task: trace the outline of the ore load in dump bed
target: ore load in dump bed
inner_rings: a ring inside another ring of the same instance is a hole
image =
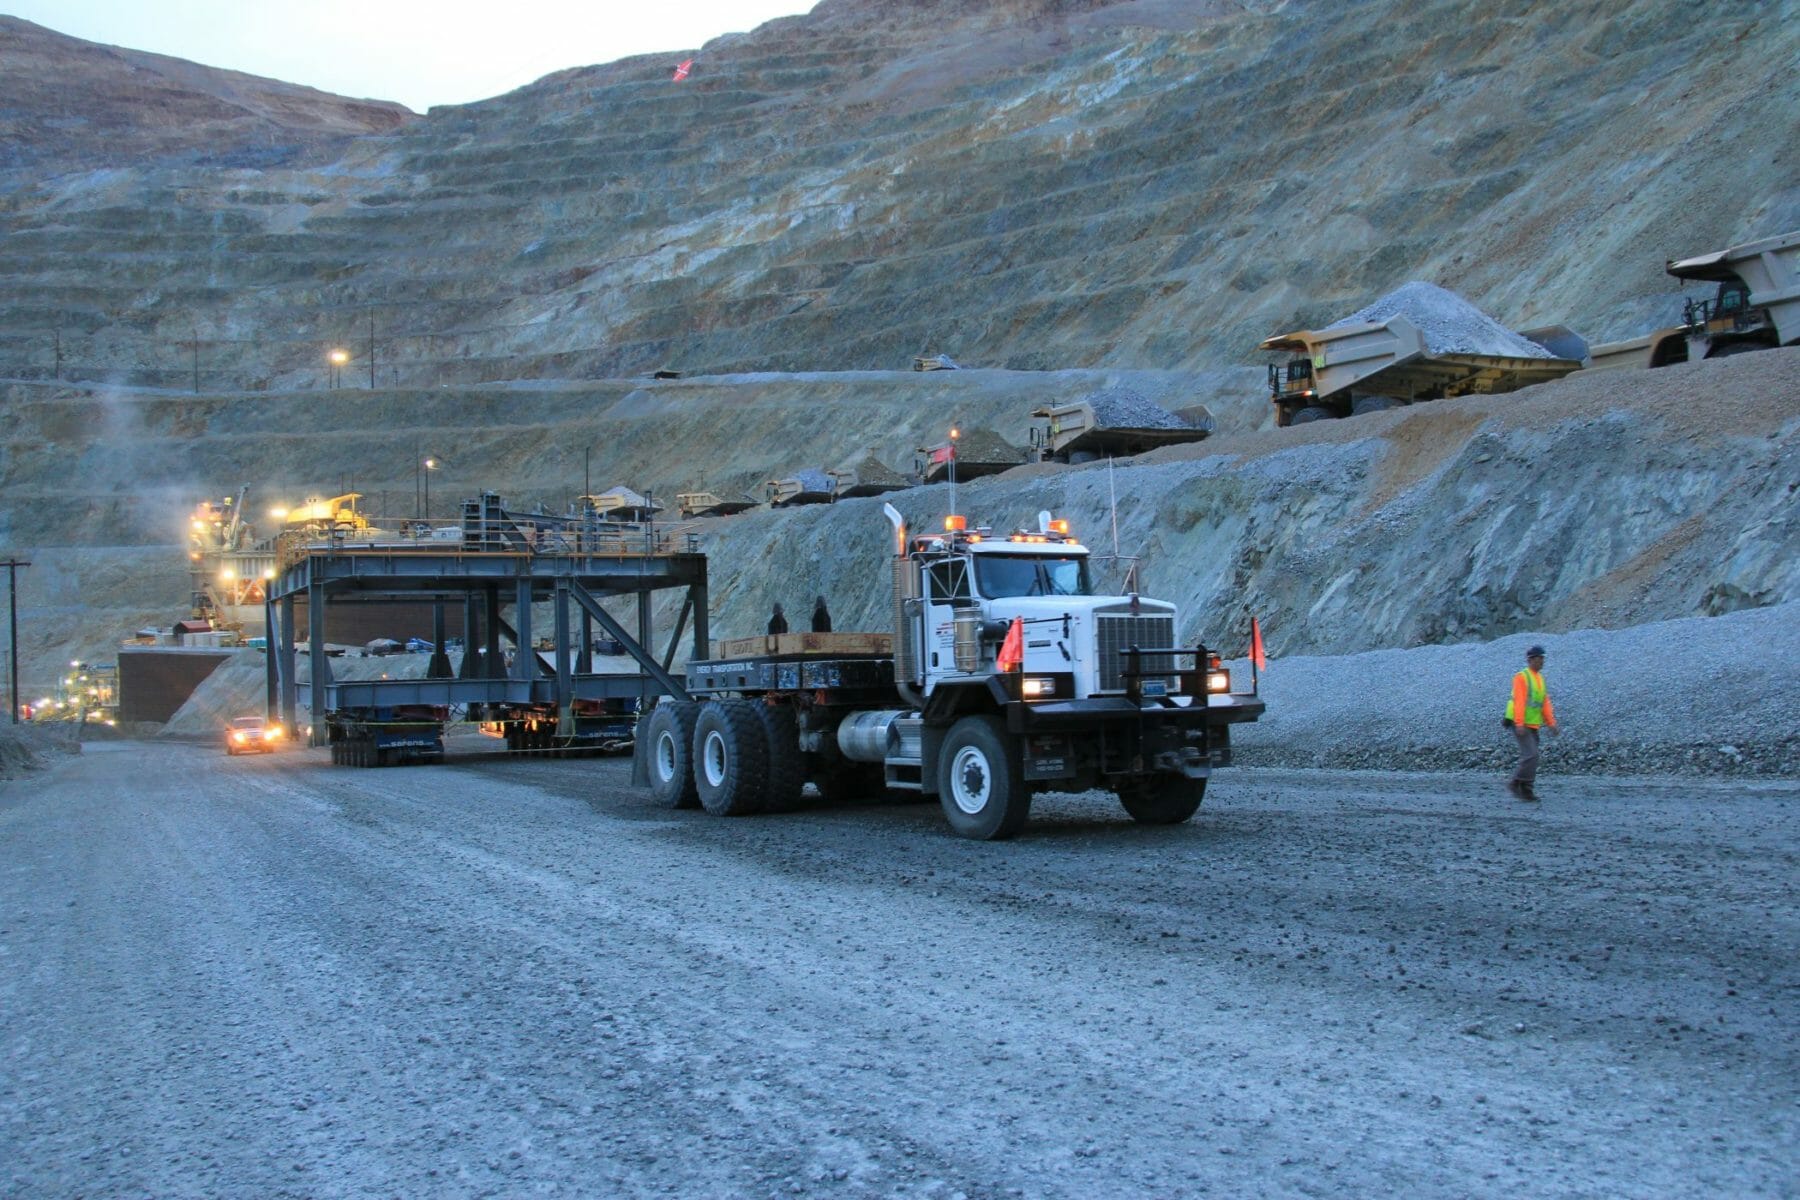
[[[1273,336],[1260,343],[1259,349],[1292,355],[1286,362],[1269,366],[1269,384],[1279,426],[1357,414],[1414,402],[1477,393],[1501,393],[1557,378],[1581,368],[1581,357],[1559,357],[1540,343],[1505,327],[1453,293],[1429,283],[1413,281],[1354,314],[1319,330],[1304,330]]]
[[[1047,423],[1031,430],[1031,447],[1035,460],[1080,463],[1104,457],[1130,457],[1162,446],[1200,441],[1213,431],[1212,413],[1203,406],[1195,406],[1178,415],[1125,387],[1101,390],[1073,403],[1041,406],[1031,414]]]
[[[921,458],[915,461],[915,472],[922,483],[933,484],[950,478],[953,468],[955,480],[966,481],[1003,472],[1028,461],[1026,453],[1007,441],[991,428],[975,428],[953,432],[950,439],[937,445],[920,448]]]

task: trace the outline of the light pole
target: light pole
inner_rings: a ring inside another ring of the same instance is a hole
[[[18,687],[16,597],[16,569],[30,566],[30,562],[8,558],[4,564],[8,568],[9,596],[9,703],[12,724],[20,724],[19,709],[17,701]]]
[[[958,511],[956,505],[956,450],[960,432],[959,427],[953,426],[949,429],[950,447],[950,456],[948,465],[950,510],[953,515]]]
[[[435,455],[429,455],[423,458],[421,464],[424,469],[423,480],[424,517],[425,521],[430,522],[430,480],[432,472],[442,467],[443,461]]]
[[[349,362],[350,356],[349,352],[342,348],[333,348],[328,355],[328,360],[330,364],[329,381],[330,388],[335,389],[339,386],[342,367]]]

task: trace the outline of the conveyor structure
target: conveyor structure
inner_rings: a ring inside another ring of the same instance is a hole
[[[660,694],[687,695],[670,667],[691,620],[694,657],[705,657],[708,644],[706,562],[693,535],[680,526],[610,522],[591,511],[577,516],[508,513],[495,493],[464,502],[460,524],[399,540],[361,541],[352,534],[286,546],[267,593],[269,709],[296,730],[300,644],[308,658],[311,744],[330,744],[334,763],[372,766],[442,758],[444,726],[456,715],[502,730],[513,751],[622,748],[629,744],[637,712]],[[432,657],[424,678],[334,680],[325,643],[325,612],[334,604],[431,603],[435,615]],[[660,655],[655,654],[654,595],[666,589],[685,589],[682,607]],[[638,664],[638,673],[610,674],[592,670],[596,626]],[[446,608],[461,605],[463,656],[455,671],[446,652]],[[635,630],[608,610],[602,600],[635,597]],[[553,634],[547,649],[536,641],[533,609],[547,605]],[[304,599],[309,628],[296,630],[297,601]]]

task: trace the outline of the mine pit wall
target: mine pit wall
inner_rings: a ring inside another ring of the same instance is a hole
[[[1285,430],[1257,429],[1268,403],[1253,379],[1222,412],[1219,436],[1114,464],[1032,465],[958,487],[960,510],[999,525],[1029,523],[1042,508],[1066,517],[1098,553],[1112,547],[1110,494],[1116,494],[1120,548],[1142,556],[1150,593],[1182,606],[1181,636],[1240,651],[1256,614],[1275,653],[1324,655],[1712,615],[1800,598],[1800,543],[1795,504],[1800,347],[1644,372],[1585,372],[1507,396],[1461,398]],[[293,429],[293,401],[145,398],[117,403],[111,424],[77,422],[48,437],[56,402],[34,387],[3,390],[25,400],[9,440],[4,492],[15,539],[46,522],[64,543],[126,534],[162,544],[168,535],[149,518],[202,481],[213,491],[247,477],[279,483],[345,475],[366,493],[405,494],[419,427],[459,451],[433,505],[490,487],[518,509],[542,501],[558,512],[580,486],[583,446],[593,446],[592,477],[667,496],[702,482],[723,493],[801,466],[855,462],[871,451],[898,466],[953,421],[984,425],[1023,446],[1032,405],[1124,384],[1169,406],[1204,382],[1178,373],[944,371],[608,382],[556,390],[434,397],[413,407],[378,393],[308,411],[305,430]],[[719,638],[758,633],[775,599],[801,613],[823,592],[841,629],[887,629],[886,566],[891,537],[879,507],[890,498],[917,528],[940,521],[950,504],[945,484],[830,505],[696,522],[709,565],[712,629]],[[87,580],[74,560],[61,573],[92,594],[122,595],[132,582],[111,567]],[[22,622],[51,611],[45,573],[21,572]],[[71,478],[115,481],[71,515],[63,484]],[[680,599],[658,598],[658,628],[672,628]],[[72,657],[50,643],[36,653],[51,665]]]
[[[1154,453],[1114,465],[1034,466],[958,487],[958,508],[975,520],[1026,525],[1041,508],[1065,517],[1098,554],[1112,549],[1109,494],[1116,494],[1120,546],[1143,557],[1148,593],[1181,605],[1181,637],[1241,653],[1255,614],[1274,653],[1328,655],[1719,614],[1800,599],[1800,454],[1800,348],[1635,374],[1580,376],[1505,396],[1462,398],[1290,430],[1267,430]],[[949,488],[938,486],[782,513],[751,513],[711,525],[705,540],[716,637],[758,633],[773,600],[804,612],[816,593],[828,596],[838,629],[883,629],[889,624],[882,569],[892,541],[879,507],[888,499],[918,528],[937,524],[949,507]]]

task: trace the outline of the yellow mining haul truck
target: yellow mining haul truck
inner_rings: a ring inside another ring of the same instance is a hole
[[[1285,333],[1265,339],[1258,349],[1290,355],[1286,362],[1270,364],[1268,379],[1279,426],[1354,415],[1410,403],[1478,393],[1502,393],[1558,378],[1582,367],[1580,359],[1434,350],[1419,326],[1402,314],[1384,320]]]
[[[1590,368],[1653,368],[1692,360],[1709,359],[1800,342],[1800,230],[1711,253],[1666,263],[1666,272],[1677,279],[1718,283],[1713,299],[1690,298],[1684,303],[1683,323],[1639,337],[1593,347]]]

